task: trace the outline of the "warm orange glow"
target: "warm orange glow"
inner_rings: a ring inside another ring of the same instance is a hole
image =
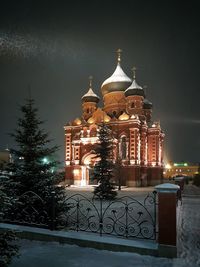
[[[75,124],[77,125],[81,125],[81,120],[78,118],[77,117],[74,121]]]
[[[166,169],[171,169],[171,166],[168,162],[165,166]]]
[[[107,115],[105,115],[104,118],[104,122],[108,122],[112,119]]]
[[[119,120],[128,120],[129,119],[129,115],[128,114],[124,112],[123,114],[119,116]]]
[[[94,119],[92,118],[93,117],[89,118],[87,122],[90,124],[94,123]]]
[[[79,169],[74,169],[73,171],[74,175],[79,175]]]

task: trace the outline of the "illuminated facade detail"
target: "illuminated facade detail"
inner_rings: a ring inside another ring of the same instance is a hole
[[[113,74],[103,82],[101,89],[103,100],[103,107],[98,107],[99,97],[94,93],[92,85],[92,78],[90,77],[88,92],[82,96],[82,116],[76,119],[64,126],[65,132],[65,157],[66,183],[82,186],[96,183],[91,179],[94,166],[97,160],[94,153],[94,148],[98,141],[98,131],[103,121],[112,130],[113,138],[113,152],[114,162],[120,162],[121,185],[134,186],[141,186],[154,185],[160,183],[162,179],[163,167],[163,148],[164,134],[161,129],[160,122],[152,122],[152,103],[147,99],[143,88],[136,83],[136,68],[133,69],[133,81],[123,71],[121,65],[121,52],[119,49],[117,66]],[[118,183],[119,179],[116,177],[114,182]]]

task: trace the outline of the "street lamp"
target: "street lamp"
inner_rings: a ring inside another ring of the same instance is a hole
[[[45,156],[42,160],[43,164],[48,164],[49,162],[47,158]]]

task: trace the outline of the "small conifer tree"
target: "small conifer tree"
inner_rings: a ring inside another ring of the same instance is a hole
[[[114,166],[113,163],[113,140],[112,138],[110,129],[104,124],[103,124],[100,129],[99,134],[99,144],[96,145],[95,151],[96,155],[96,158],[99,159],[94,167],[94,173],[93,178],[97,181],[98,185],[95,189],[94,191],[94,195],[100,197],[104,199],[113,199],[116,197],[117,193],[118,192],[114,191],[114,186],[112,185],[113,171]]]
[[[58,163],[57,161],[53,160],[53,156],[59,147],[50,145],[51,140],[47,137],[50,136],[40,126],[44,123],[38,117],[38,109],[35,107],[33,99],[28,99],[25,104],[20,107],[22,113],[22,117],[18,119],[17,129],[11,135],[15,140],[17,147],[16,149],[10,149],[13,157],[13,162],[9,164],[7,169],[10,174],[7,180],[4,181],[2,188],[8,196],[15,196],[16,198],[28,191],[31,191],[38,195],[44,201],[47,208],[50,208],[52,199],[52,192],[54,192],[56,201],[56,210],[59,211],[60,203],[64,196],[64,188],[58,185],[63,178],[56,170]]]

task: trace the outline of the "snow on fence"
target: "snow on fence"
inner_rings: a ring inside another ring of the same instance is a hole
[[[60,229],[70,231],[82,231],[96,233],[100,235],[113,235],[126,238],[135,238],[156,240],[156,192],[154,191],[146,196],[143,201],[139,201],[136,199],[129,196],[126,196],[112,200],[107,200],[100,198],[88,198],[80,194],[75,194],[65,198],[65,199],[61,204],[62,213],[58,214],[56,210],[55,199],[54,193],[52,193],[52,203],[47,207],[46,203],[36,194],[32,192],[28,192],[22,195],[11,209],[7,212],[2,220],[5,222],[33,226],[37,227],[50,228],[51,230]]]

